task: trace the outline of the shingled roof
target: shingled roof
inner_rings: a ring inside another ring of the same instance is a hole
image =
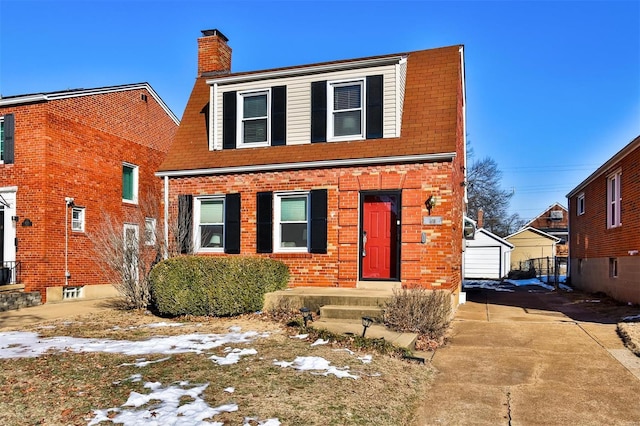
[[[461,81],[463,74],[460,51],[461,46],[456,45],[447,47],[403,53],[407,58],[407,75],[401,131],[401,137],[340,142],[294,145],[213,151],[209,151],[207,128],[203,111],[209,101],[210,88],[206,81],[212,77],[204,75],[197,78],[169,153],[159,169],[159,174],[175,174],[171,172],[254,166],[260,166],[306,162],[316,162],[406,156],[447,154],[455,155],[459,121],[458,108],[464,103]],[[228,76],[240,75],[245,73],[228,74]]]

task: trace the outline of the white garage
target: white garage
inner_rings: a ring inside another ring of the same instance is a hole
[[[463,258],[464,260],[464,279],[499,279],[505,277],[510,270],[511,251],[515,248],[512,244],[492,233],[482,228],[476,231],[474,240],[466,240],[466,247]]]

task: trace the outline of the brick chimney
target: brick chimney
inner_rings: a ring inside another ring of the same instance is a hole
[[[211,72],[224,73],[229,73],[231,69],[231,56],[232,50],[227,43],[229,39],[216,29],[202,31],[203,36],[198,39],[198,75],[200,78],[203,74]]]
[[[479,208],[477,214],[477,229],[479,229],[483,228],[483,220],[484,212],[482,208]]]

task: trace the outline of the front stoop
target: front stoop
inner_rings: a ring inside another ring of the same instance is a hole
[[[297,311],[302,307],[308,307],[313,314],[314,321],[310,323],[311,327],[326,330],[336,334],[345,334],[362,335],[363,328],[360,319],[364,316],[374,318],[375,324],[368,328],[365,337],[370,338],[382,338],[395,346],[414,350],[417,334],[411,333],[399,333],[391,331],[381,324],[384,305],[393,295],[393,289],[328,288],[298,287],[266,294],[265,299],[264,310],[268,311],[281,309]]]

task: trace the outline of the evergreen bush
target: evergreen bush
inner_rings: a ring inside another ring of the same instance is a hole
[[[255,257],[219,257],[181,256],[165,260],[157,264],[152,271],[150,276],[153,304],[159,313],[172,316],[187,315],[232,316],[262,310],[265,293],[286,288],[289,278],[289,269],[284,263],[272,259]]]

